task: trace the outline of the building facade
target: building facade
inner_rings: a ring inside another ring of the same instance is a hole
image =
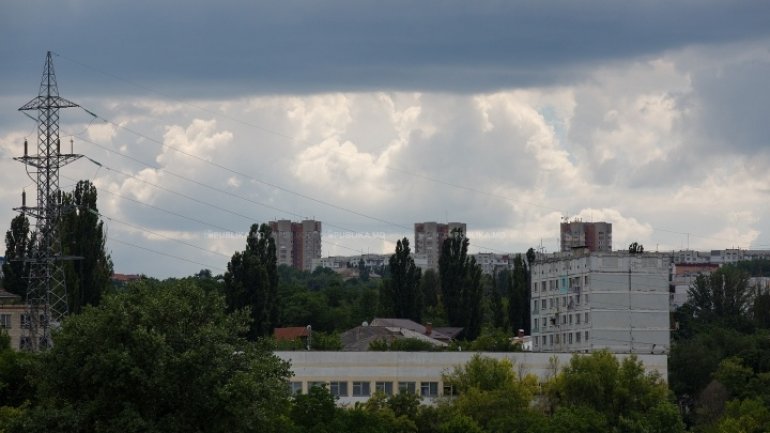
[[[312,220],[304,220],[300,222],[293,222],[289,220],[276,220],[268,223],[272,231],[272,235],[275,240],[277,261],[278,265],[288,265],[300,270],[313,271],[313,259],[321,259],[321,240],[322,230],[320,221]]]
[[[593,252],[612,252],[612,224],[605,222],[584,222],[577,220],[576,221],[562,222],[560,226],[560,236],[561,252],[568,252],[574,248],[587,248]]]
[[[668,353],[670,346],[669,286],[669,259],[667,255],[654,253],[630,254],[626,252],[596,253],[584,249],[571,252],[538,256],[532,268],[531,301],[533,352],[588,352],[605,349],[618,353]]]
[[[445,239],[447,239],[453,230],[461,230],[464,236],[467,235],[467,228],[465,223],[455,222],[450,222],[446,224],[434,222],[425,222],[423,223],[415,223],[414,230],[414,246],[415,264],[419,266],[424,271],[428,269],[438,271],[438,264],[442,246]]]
[[[306,393],[313,385],[325,385],[337,398],[338,405],[349,405],[366,402],[377,390],[389,395],[404,392],[414,393],[423,397],[423,402],[430,403],[436,398],[452,394],[452,389],[443,382],[443,375],[468,363],[475,354],[474,352],[375,352],[369,351],[359,352],[279,351],[274,354],[284,360],[290,362],[293,373],[289,386],[293,393]],[[485,357],[510,360],[519,375],[533,374],[541,381],[548,380],[560,369],[568,365],[572,354],[564,353],[513,352],[509,353],[480,353]],[[646,353],[637,355],[647,372],[658,372],[663,378],[667,377],[667,355]],[[622,359],[629,355],[619,354],[617,359]]]

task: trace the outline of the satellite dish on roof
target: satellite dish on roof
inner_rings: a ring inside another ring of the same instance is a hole
[[[361,326],[366,327],[370,326],[368,325],[370,324],[366,321],[364,321]]]

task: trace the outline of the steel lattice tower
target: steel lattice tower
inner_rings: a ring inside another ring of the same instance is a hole
[[[50,343],[50,331],[59,325],[67,312],[67,297],[61,251],[61,242],[58,229],[60,220],[62,195],[59,186],[59,169],[82,156],[71,153],[62,153],[59,135],[59,110],[63,108],[78,107],[78,105],[59,96],[51,52],[48,51],[39,91],[39,95],[20,108],[19,112],[37,110],[37,127],[38,135],[37,154],[29,155],[26,139],[24,145],[24,157],[13,158],[25,164],[27,173],[36,184],[37,190],[36,206],[27,207],[24,193],[22,200],[22,207],[13,209],[33,216],[36,220],[31,251],[25,259],[29,266],[27,301],[29,309],[27,321],[29,338],[26,342],[27,349],[36,350],[47,347]]]

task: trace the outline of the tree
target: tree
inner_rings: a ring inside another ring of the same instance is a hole
[[[499,360],[475,354],[464,366],[455,367],[452,372],[443,376],[444,383],[450,385],[455,393],[459,394],[453,402],[453,409],[460,415],[470,417],[483,428],[488,428],[491,424],[503,423],[503,419],[508,417],[521,418],[526,416],[530,410],[530,403],[532,399],[532,388],[538,383],[532,377],[518,378],[514,371],[512,363],[506,359]]]
[[[362,282],[366,282],[369,281],[370,275],[370,271],[369,267],[367,267],[365,262],[362,257],[358,263],[358,268],[359,278]]]
[[[629,254],[641,254],[644,252],[644,248],[642,244],[637,243],[639,242],[634,242],[629,245],[629,246],[628,250]]]
[[[441,255],[439,259],[439,271],[442,297],[450,326],[464,327],[463,335],[470,340],[475,339],[480,333],[482,317],[481,300],[482,302],[481,269],[473,257],[466,255],[469,242],[460,229],[454,229],[448,238],[443,241]]]
[[[752,291],[748,284],[748,275],[734,266],[726,265],[711,273],[698,275],[695,281],[688,291],[689,299],[688,303],[693,309],[693,313],[705,320],[718,320],[733,322],[744,317],[749,310],[752,295]]]
[[[509,322],[514,333],[519,329],[523,329],[527,334],[529,325],[530,311],[529,306],[530,290],[527,283],[527,269],[521,254],[517,254],[514,259],[514,266],[512,274],[509,280]]]
[[[205,292],[191,279],[161,283],[144,281],[105,296],[98,307],[86,307],[80,315],[70,316],[55,335],[53,348],[43,354],[38,372],[38,400],[17,431],[102,432],[282,432],[289,402],[286,383],[290,375],[289,366],[262,346],[247,341],[240,336],[247,328],[247,315],[242,312],[227,315],[224,300],[217,292]]]
[[[253,224],[248,235],[245,250],[241,252],[236,252],[228,264],[228,269],[224,276],[225,288],[225,297],[229,311],[234,311],[248,308],[252,319],[248,335],[252,339],[271,334],[273,329],[278,323],[279,308],[278,303],[278,274],[275,241],[272,236],[270,227],[266,224],[259,225]]]
[[[561,408],[570,408],[580,411],[585,407],[602,416],[613,431],[638,432],[663,432],[678,433],[684,431],[684,426],[679,415],[677,407],[669,399],[668,387],[659,375],[652,373],[645,373],[642,363],[634,356],[630,356],[620,361],[606,350],[586,355],[574,355],[569,364],[553,381],[548,388],[548,393],[551,400],[556,405],[557,411]]]
[[[32,243],[30,235],[30,226],[29,221],[25,214],[20,214],[12,219],[10,228],[6,233],[5,242],[6,246],[5,255],[5,261],[2,266],[3,282],[3,286],[6,291],[20,296],[25,300],[27,292],[27,283],[25,278],[28,276],[29,266],[24,260],[31,251]]]
[[[490,307],[492,315],[492,326],[497,329],[505,329],[506,325],[505,314],[502,297],[500,293],[501,289],[499,288],[497,283],[498,279],[494,277],[491,289],[490,302]]]
[[[390,277],[385,279],[382,287],[392,309],[391,313],[397,318],[407,318],[419,323],[421,322],[422,304],[422,295],[420,287],[421,270],[416,266],[410,253],[409,242],[407,238],[397,241],[395,252],[389,259]]]
[[[63,256],[75,256],[77,259],[64,262],[69,312],[78,313],[87,305],[97,305],[109,284],[113,271],[113,264],[105,246],[106,236],[103,224],[99,217],[97,205],[97,189],[89,180],[78,181],[73,192],[63,195],[63,213],[61,217],[60,228]]]

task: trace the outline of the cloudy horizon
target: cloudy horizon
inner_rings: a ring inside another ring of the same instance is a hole
[[[119,6],[93,0],[37,1],[0,6],[0,199],[0,222],[6,231],[23,190],[35,191],[22,166],[11,158],[21,154],[24,138],[35,141],[35,124],[16,110],[36,95],[46,51],[53,51],[60,94],[87,109],[62,109],[61,138],[87,157],[61,170],[62,187],[69,190],[79,178],[96,183],[116,272],[164,277],[189,275],[204,267],[222,273],[232,252],[243,249],[249,225],[275,219],[313,218],[324,222],[323,256],[391,252],[398,237],[412,237],[415,221],[461,221],[467,223],[473,251],[522,252],[532,246],[555,252],[562,217],[611,222],[616,250],[638,241],[648,250],[749,248],[769,250],[770,138],[770,6],[761,2],[697,1],[619,3],[601,0],[582,2],[458,2],[290,1],[277,3],[231,0],[217,3],[158,1]]]

